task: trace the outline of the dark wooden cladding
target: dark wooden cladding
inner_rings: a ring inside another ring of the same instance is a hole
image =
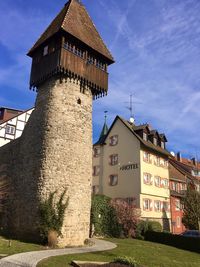
[[[51,76],[52,76],[57,72],[60,65],[60,49],[57,50],[47,55],[35,60],[33,58],[31,73],[30,86],[33,87],[38,87],[39,84],[44,81]]]
[[[47,79],[55,75],[62,74],[62,76],[68,77],[79,80],[83,86],[89,86],[94,96],[97,97],[105,95],[107,93],[108,85],[108,73],[95,65],[88,62],[88,55],[85,50],[83,58],[69,51],[63,47],[58,49],[54,51],[51,45],[51,49],[47,55],[43,56],[43,51],[44,47],[35,54],[33,58],[30,83],[31,88],[37,87],[43,82]]]
[[[63,48],[62,47],[61,56],[61,66],[65,68],[63,69],[69,70],[74,73],[92,83],[103,90],[107,90],[108,86],[108,73],[98,68],[94,65],[89,63],[87,63],[87,59],[83,59],[72,53]]]

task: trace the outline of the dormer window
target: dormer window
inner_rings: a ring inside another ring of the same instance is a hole
[[[153,144],[157,146],[157,138],[154,137],[153,140]]]
[[[49,47],[47,46],[45,46],[43,52],[43,56],[46,56],[48,53]]]
[[[165,144],[162,140],[161,143],[161,148],[165,149]]]
[[[147,135],[144,131],[143,134],[143,140],[147,141]]]

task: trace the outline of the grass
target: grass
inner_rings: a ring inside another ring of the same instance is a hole
[[[23,242],[15,240],[11,240],[11,246],[9,246],[9,240],[4,238],[0,236],[0,254],[5,254],[10,255],[18,253],[31,251],[40,250],[44,249],[44,247],[40,245],[28,243]]]
[[[46,260],[41,261],[36,267],[64,267],[69,266],[72,260],[95,261],[111,262],[115,258],[121,256],[125,256],[135,258],[136,262],[149,267],[200,267],[200,255],[197,253],[190,252],[172,247],[156,243],[146,241],[131,239],[109,239],[107,240],[116,243],[118,247],[114,249],[109,251],[92,253],[61,256],[53,257]]]

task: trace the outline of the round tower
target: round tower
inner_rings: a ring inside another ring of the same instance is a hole
[[[89,237],[91,194],[92,164],[92,99],[107,95],[108,83],[108,77],[107,66],[114,62],[113,58],[103,42],[84,6],[77,0],[70,0],[52,22],[27,54],[33,59],[30,80],[30,87],[37,90],[37,95],[35,109],[28,122],[21,138],[18,166],[21,170],[16,173],[14,197],[16,201],[14,215],[13,228],[19,237],[34,237],[36,240],[39,234],[37,230],[39,218],[38,213],[39,202],[48,198],[50,193],[56,191],[57,198],[67,189],[66,195],[70,199],[65,215],[62,231],[62,235],[59,240],[59,246],[74,245],[82,245],[85,239]]]

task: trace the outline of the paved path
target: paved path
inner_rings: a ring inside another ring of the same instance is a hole
[[[4,258],[0,260],[0,267],[36,267],[37,263],[43,259],[48,258],[54,256],[64,255],[71,254],[77,254],[91,252],[101,251],[110,250],[116,247],[117,246],[113,243],[107,241],[99,240],[95,240],[94,239],[95,245],[88,247],[71,248],[61,249],[47,250],[30,252],[22,253],[9,256]]]

